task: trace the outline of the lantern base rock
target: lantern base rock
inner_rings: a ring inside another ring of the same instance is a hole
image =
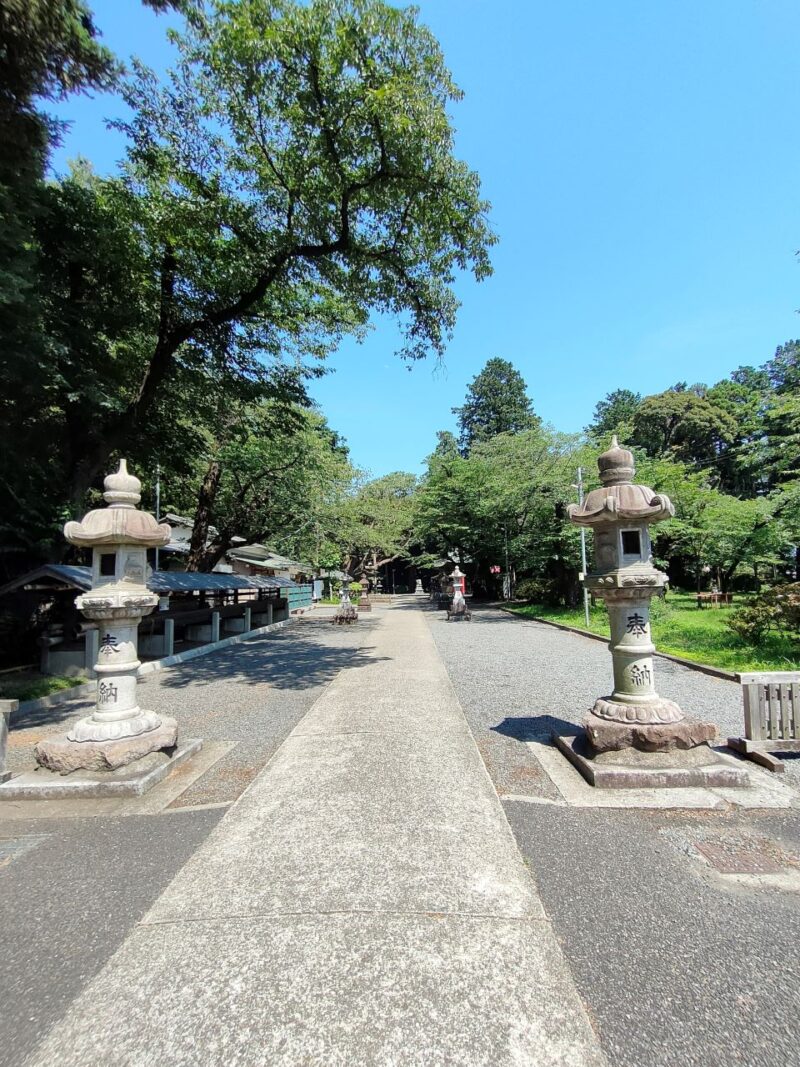
[[[162,717],[157,727],[145,733],[113,740],[95,741],[77,741],[64,734],[42,740],[35,746],[34,755],[39,765],[55,773],[66,775],[78,770],[111,771],[124,767],[154,752],[174,749],[177,744],[177,722],[174,718]]]
[[[154,787],[178,772],[202,750],[203,742],[199,739],[181,739],[174,749],[163,749],[152,752],[126,765],[113,769],[93,770],[81,769],[65,774],[51,771],[39,766],[34,770],[17,775],[0,787],[0,805],[4,801],[65,800],[88,800],[138,798],[149,792]]]
[[[583,725],[590,743],[597,752],[614,751],[630,748],[651,752],[661,751],[686,750],[715,741],[720,732],[715,724],[682,716],[678,721],[669,718],[644,720],[633,717],[625,721],[598,715],[594,709],[585,719]],[[668,704],[672,702],[659,700],[658,704]]]

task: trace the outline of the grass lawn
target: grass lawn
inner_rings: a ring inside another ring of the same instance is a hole
[[[30,673],[17,672],[0,677],[0,699],[15,699],[21,702],[40,698],[85,683],[89,680],[85,677],[43,676]]]
[[[800,670],[800,649],[783,635],[769,634],[763,645],[756,647],[747,644],[725,625],[732,611],[746,603],[744,596],[736,599],[733,607],[697,609],[695,596],[671,591],[663,602],[656,598],[652,600],[651,623],[654,643],[659,651],[731,671],[764,670]],[[558,608],[529,604],[512,606],[511,610],[522,616],[550,620],[585,629],[585,619],[582,605],[576,609]],[[600,604],[590,610],[590,631],[609,637],[609,619],[604,605]]]

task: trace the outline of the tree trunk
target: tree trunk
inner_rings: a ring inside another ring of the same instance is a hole
[[[221,478],[222,470],[220,462],[216,459],[211,461],[201,484],[198,496],[198,501],[190,543],[187,571],[210,571],[220,558],[218,554],[212,563],[208,565],[206,547],[213,509]]]
[[[210,544],[206,546],[202,553],[198,558],[198,564],[193,570],[203,573],[209,573],[224,556],[231,546],[231,538],[227,533]]]

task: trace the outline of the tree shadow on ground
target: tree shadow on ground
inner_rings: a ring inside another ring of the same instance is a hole
[[[336,640],[337,630],[328,620],[314,620],[216,651],[143,678],[140,684],[154,683],[169,689],[182,689],[195,685],[267,684],[278,690],[303,690],[327,685],[342,669],[382,661],[370,654],[373,646],[348,647],[331,643]],[[76,717],[77,713],[88,714],[95,704],[92,697],[84,698],[15,714],[10,732],[54,726]],[[342,633],[367,635],[372,626],[360,622]]]
[[[276,689],[301,690],[327,685],[341,670],[379,661],[371,654],[373,645],[350,647],[329,643],[331,637],[335,640],[337,631],[329,621],[308,623],[223,649],[172,668],[166,674],[158,676],[159,684],[168,688],[180,689],[191,685],[236,684],[267,684]],[[363,633],[369,626],[356,631],[359,622],[345,633]]]
[[[492,731],[522,742],[534,741],[550,743],[552,733],[563,734],[574,734],[577,728],[575,724],[555,716],[547,714],[533,717],[507,717],[495,726],[489,727]]]
[[[74,718],[78,713],[87,714],[94,708],[94,697],[90,694],[64,702],[28,711],[18,711],[13,715],[9,730],[10,734],[18,730],[25,730],[50,725],[55,725]]]

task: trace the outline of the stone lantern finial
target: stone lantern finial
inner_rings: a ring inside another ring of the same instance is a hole
[[[141,483],[139,479],[129,473],[127,469],[127,463],[126,459],[120,459],[118,471],[107,476],[104,481],[104,499],[110,507],[136,507],[141,499]]]
[[[600,479],[603,485],[631,483],[635,473],[633,453],[628,450],[619,446],[616,433],[612,438],[610,449],[598,457],[598,464]]]

